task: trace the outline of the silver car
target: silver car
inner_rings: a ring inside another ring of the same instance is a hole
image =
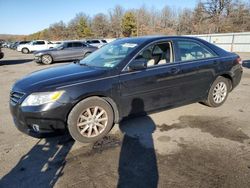
[[[61,61],[69,61],[80,60],[82,59],[91,53],[98,49],[99,48],[90,45],[84,42],[80,41],[66,41],[62,43],[54,48],[49,49],[45,50],[37,51],[34,53],[34,58],[35,62],[40,63],[47,64],[51,64],[52,62]]]

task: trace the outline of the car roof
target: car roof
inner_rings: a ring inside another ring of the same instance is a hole
[[[84,41],[78,40],[66,40],[68,41],[63,41],[63,43],[75,42],[79,42],[84,43]]]
[[[137,37],[121,38],[116,40],[121,40],[135,42],[141,43],[146,42],[150,42],[163,39],[187,39],[202,40],[195,37],[183,36],[170,36],[158,35],[154,35],[152,36],[147,36]]]

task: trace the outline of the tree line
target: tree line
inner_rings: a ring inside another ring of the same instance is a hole
[[[176,35],[199,34],[213,33],[238,32],[250,31],[250,3],[245,1],[235,0],[202,0],[197,3],[193,9],[174,9],[166,6],[161,9],[150,8],[143,6],[137,9],[131,9],[125,10],[122,6],[118,5],[106,13],[99,13],[91,17],[83,13],[79,13],[71,20],[67,24],[62,21],[53,24],[48,28],[24,37],[27,40],[41,39],[54,40],[81,39],[92,38],[114,38],[134,36],[151,35],[157,34],[160,35]]]

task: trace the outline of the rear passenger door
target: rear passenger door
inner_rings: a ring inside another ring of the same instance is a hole
[[[79,60],[83,58],[84,54],[84,49],[86,46],[87,45],[81,42],[76,42],[74,43],[73,44],[74,52],[73,56],[77,59],[79,59]]]
[[[184,100],[187,101],[193,101],[203,99],[206,95],[210,87],[210,84],[214,81],[215,71],[217,64],[217,59],[216,61],[217,55],[213,51],[200,42],[193,40],[185,39],[187,40],[176,40],[175,45],[177,53],[177,57],[179,64],[180,62],[181,76],[183,81],[181,91],[182,89]]]
[[[68,42],[67,44],[66,42],[64,49],[63,48],[62,53],[61,60],[76,60],[80,58],[83,53],[83,47],[81,42]]]

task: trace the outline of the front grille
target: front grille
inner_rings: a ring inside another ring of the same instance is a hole
[[[20,101],[20,100],[25,94],[21,92],[13,91],[11,91],[10,96],[10,102],[15,105],[16,104]]]

